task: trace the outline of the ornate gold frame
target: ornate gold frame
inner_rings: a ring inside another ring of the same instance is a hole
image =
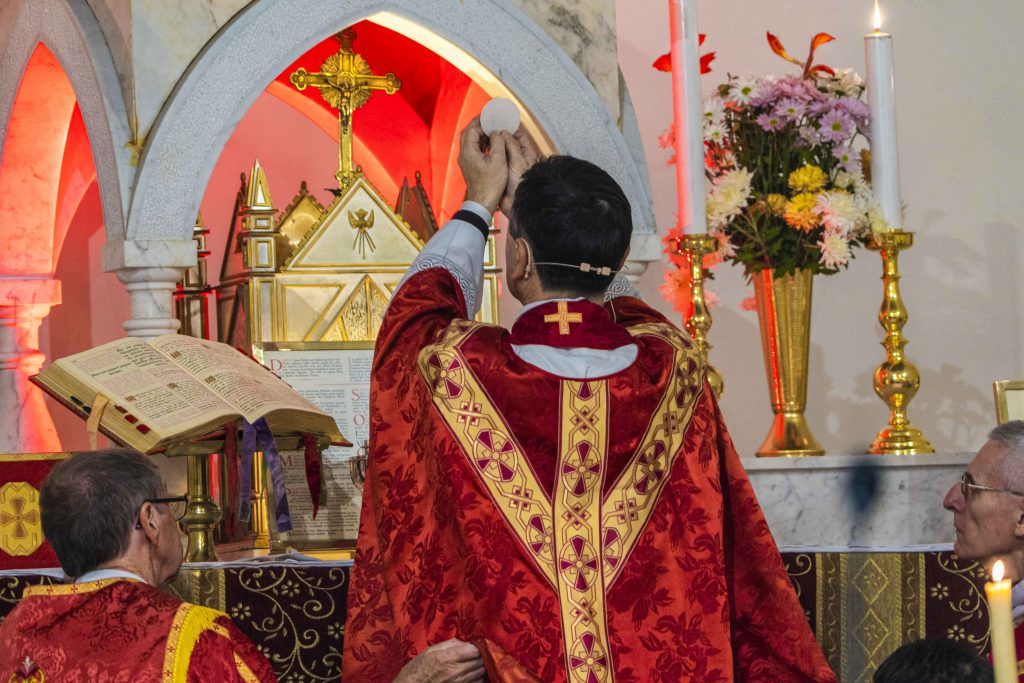
[[[1024,419],[1024,415],[1015,416],[1011,415],[1007,395],[1009,392],[1024,391],[1024,380],[1002,380],[993,382],[993,387],[996,412],[996,421],[998,425],[1014,419]]]

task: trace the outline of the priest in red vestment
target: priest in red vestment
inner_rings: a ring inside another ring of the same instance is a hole
[[[182,559],[181,533],[177,523],[184,511],[185,497],[168,497],[161,475],[149,458],[132,450],[110,450],[76,454],[56,467],[40,489],[40,505],[43,530],[68,576],[77,577],[73,584],[31,587],[0,626],[0,681],[11,683],[86,683],[100,681],[142,681],[244,683],[277,681],[269,663],[223,612],[188,603],[156,589],[178,572]]]
[[[951,486],[944,499],[944,507],[952,512],[955,533],[954,552],[962,559],[982,562],[990,574],[992,563],[1001,558],[1006,566],[1007,575],[1013,582],[1011,597],[1020,683],[1024,683],[1024,421],[1014,420],[999,425],[990,432],[987,441],[968,465],[960,481]]]
[[[617,274],[626,258],[632,230],[630,207],[621,189],[606,172],[587,162],[564,156],[533,163],[536,149],[524,132],[494,134],[489,141],[476,121],[464,131],[459,161],[467,184],[467,202],[418,256],[393,296],[376,343],[371,392],[371,443],[357,554],[349,596],[343,669],[345,681],[391,681],[404,663],[436,641],[454,637],[479,644],[493,680],[550,682],[835,681],[813,636],[705,378],[705,362],[689,337],[640,300],[628,280]],[[506,287],[525,306],[510,329],[474,322],[481,290],[483,254],[491,217],[500,202],[511,218],[506,251]]]

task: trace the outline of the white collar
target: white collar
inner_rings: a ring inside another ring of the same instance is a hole
[[[109,579],[114,578],[122,578],[147,583],[142,577],[134,573],[125,570],[115,569],[98,569],[86,573],[76,578],[74,583],[84,583]]]

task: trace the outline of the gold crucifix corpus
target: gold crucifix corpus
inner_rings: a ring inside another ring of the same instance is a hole
[[[363,57],[353,52],[352,43],[356,36],[355,31],[349,28],[336,35],[340,44],[339,51],[326,59],[317,73],[310,73],[301,67],[288,78],[300,92],[310,85],[316,86],[324,100],[339,112],[339,168],[335,175],[342,190],[347,189],[361,170],[353,167],[352,146],[352,115],[354,110],[364,105],[375,90],[381,90],[390,95],[398,91],[402,83],[392,72],[383,76],[374,74]]]

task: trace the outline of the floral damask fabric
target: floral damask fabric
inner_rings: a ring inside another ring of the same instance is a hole
[[[21,680],[39,674],[39,680],[81,683],[104,680],[159,681],[189,683],[212,681],[247,683],[269,683],[277,680],[268,662],[223,613],[204,607],[191,605],[138,581],[110,579],[82,584],[46,585],[27,588],[21,601],[0,625],[0,680]]]
[[[983,588],[988,574],[983,566],[959,559],[949,552],[873,552],[829,553],[783,552],[783,559],[806,616],[835,673],[844,681],[869,683],[876,666],[900,645],[922,638],[947,638],[968,643],[984,654],[989,651],[988,614]],[[268,565],[257,568],[229,566],[184,570],[175,588],[182,599],[228,613],[234,623],[265,654],[280,681],[339,681],[349,567],[326,563],[314,566]],[[5,575],[0,571],[0,622],[16,606],[25,587],[60,583],[54,577],[41,574]],[[512,671],[511,680],[519,681],[510,655],[490,645],[491,660]],[[1018,651],[1024,653],[1024,639],[1020,640]]]
[[[533,309],[515,325],[540,320],[560,326],[544,343],[564,335],[567,347],[589,346],[573,339],[614,339],[629,333],[639,349],[635,364],[611,377],[569,383],[515,357],[508,331],[463,320],[466,311],[457,282],[438,269],[417,273],[396,293],[378,338],[371,398],[372,437],[357,557],[350,592],[343,670],[347,680],[391,681],[403,664],[430,644],[449,638],[492,641],[530,674],[543,681],[835,681],[809,628],[758,505],[727,434],[692,342],[639,300],[621,296],[604,309],[585,301]]]

